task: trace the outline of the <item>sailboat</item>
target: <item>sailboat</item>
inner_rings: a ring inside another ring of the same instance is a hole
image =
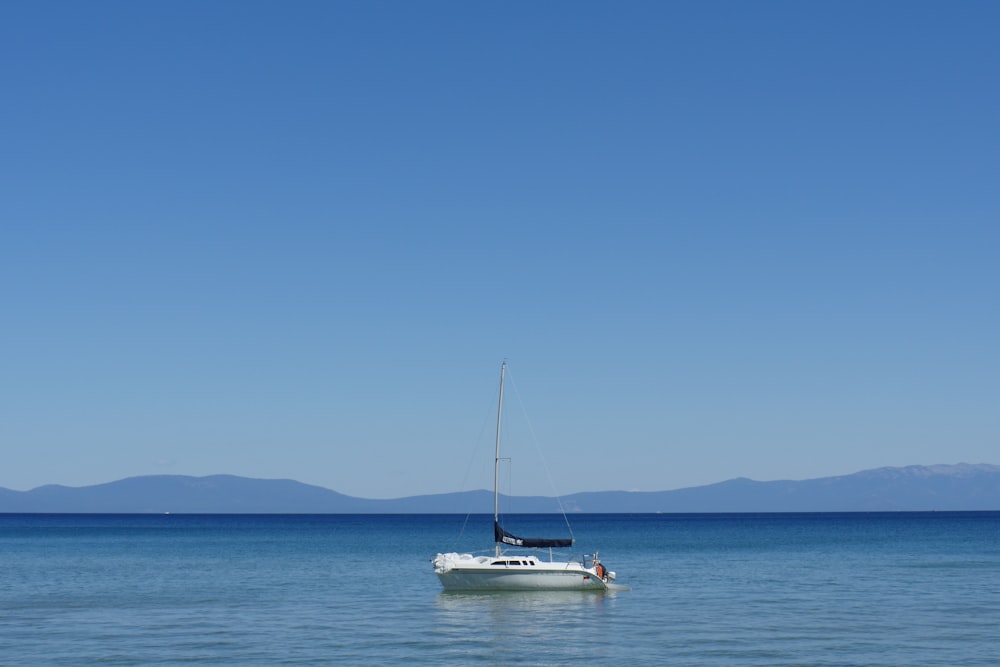
[[[498,402],[494,470],[494,497],[493,510],[495,547],[492,555],[478,556],[468,553],[438,553],[432,561],[435,571],[445,591],[583,590],[607,591],[616,577],[615,572],[609,571],[599,559],[597,553],[582,557],[576,561],[556,561],[551,558],[551,549],[573,546],[574,539],[525,538],[514,535],[501,526],[499,519],[499,495],[498,490],[504,382],[506,367],[505,360],[501,366],[499,398]],[[513,553],[506,552],[504,547],[516,547],[522,549],[549,549],[550,560],[540,560],[534,551]]]

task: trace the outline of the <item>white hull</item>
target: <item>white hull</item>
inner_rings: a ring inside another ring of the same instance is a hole
[[[534,556],[504,555],[497,557],[475,557],[469,554],[437,554],[434,560],[435,571],[444,589],[450,591],[505,591],[556,590],[588,590],[603,591],[608,589],[608,580],[615,578],[613,573],[606,573],[605,578],[599,577],[596,568],[586,568],[579,562],[552,562],[540,561]]]

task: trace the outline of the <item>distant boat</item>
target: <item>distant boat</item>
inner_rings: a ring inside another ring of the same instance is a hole
[[[487,556],[477,556],[467,553],[438,553],[432,561],[435,572],[446,591],[587,590],[603,591],[612,586],[617,573],[608,570],[600,561],[596,552],[591,556],[583,556],[577,561],[551,561],[551,549],[573,546],[574,539],[524,538],[511,534],[502,527],[499,520],[499,496],[498,491],[501,425],[503,408],[503,396],[506,361],[501,366],[500,387],[498,403],[494,471],[494,554]],[[526,549],[550,548],[550,560],[544,562],[534,553],[505,553],[504,546]]]

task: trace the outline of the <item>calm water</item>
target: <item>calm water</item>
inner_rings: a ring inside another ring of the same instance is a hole
[[[613,593],[444,594],[428,561],[439,550],[479,550],[490,547],[491,518],[457,516],[146,516],[0,515],[0,665],[143,665],[406,664],[799,665],[1000,665],[1000,513],[930,513],[924,514],[720,515],[584,515],[571,517],[578,552],[599,547],[603,559],[632,590]],[[508,528],[520,534],[559,533],[561,518],[525,516],[507,519]]]

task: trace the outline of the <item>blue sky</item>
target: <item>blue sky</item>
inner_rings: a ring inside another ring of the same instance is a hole
[[[1000,284],[1000,46],[995,37],[1000,7],[994,2],[296,2],[41,2],[0,6],[0,144],[0,449],[0,487],[24,489],[47,483],[86,485],[141,474],[230,474],[291,478],[370,498],[488,487],[492,411],[501,359],[511,365],[510,492],[545,494],[611,489],[664,490],[746,476],[763,480],[828,476],[888,465],[1000,461],[1000,319],[997,295]]]

